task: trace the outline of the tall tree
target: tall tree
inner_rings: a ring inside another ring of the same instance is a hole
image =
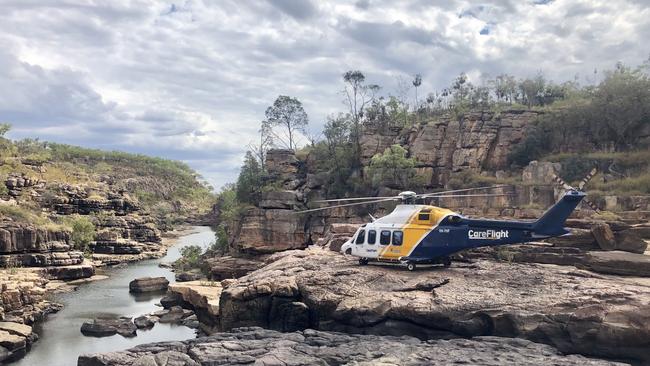
[[[236,193],[237,199],[241,202],[252,204],[258,203],[261,197],[262,179],[262,170],[257,160],[250,151],[247,151],[242,168],[241,168],[236,187]]]
[[[266,119],[263,123],[263,130],[265,128],[287,148],[293,150],[297,147],[297,143],[298,133],[305,134],[305,129],[308,124],[308,116],[303,107],[301,102],[296,98],[280,95],[275,101],[272,106],[268,107],[265,113]],[[273,128],[278,126],[282,132],[277,134]]]
[[[416,74],[413,79],[412,83],[415,89],[415,110],[417,111],[419,107],[418,100],[418,87],[421,86],[422,82],[422,78],[421,74]]]
[[[380,88],[377,84],[365,84],[365,76],[360,70],[351,70],[343,73],[343,80],[345,84],[343,92],[346,97],[345,101],[349,108],[352,121],[352,139],[355,144],[356,155],[360,158],[361,119],[365,108],[368,103],[374,100],[376,94]]]
[[[265,168],[266,158],[266,154],[268,150],[272,147],[273,143],[273,139],[272,132],[269,125],[263,122],[259,131],[259,139],[257,143],[252,142],[248,144],[249,149],[252,153],[257,159],[263,171]]]

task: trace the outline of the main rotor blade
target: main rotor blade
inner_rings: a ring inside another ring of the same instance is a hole
[[[425,194],[418,195],[418,197],[422,198],[426,198],[434,196],[441,195],[449,193],[453,193],[469,191],[476,190],[483,190],[501,188],[509,186],[510,185],[504,184],[500,185],[498,185],[486,187],[481,187],[471,188],[452,190],[438,192],[434,192]]]
[[[585,197],[582,201],[584,203],[588,206],[593,210],[597,212],[598,214],[600,211],[600,210],[596,204],[589,200]]]
[[[561,186],[566,190],[574,190],[574,188],[566,183],[565,181],[554,173],[552,175],[555,182]]]
[[[466,195],[449,195],[435,196],[425,197],[428,198],[436,198],[465,197],[486,197],[507,196],[513,196],[516,194],[468,194]]]
[[[580,183],[579,182],[578,189],[581,191],[583,191],[584,186],[596,175],[598,171],[596,167],[594,167],[583,179]]]
[[[383,199],[371,201],[345,204],[319,208],[311,209],[300,211],[295,212],[295,215],[296,214],[319,211],[324,210],[343,207],[347,207],[351,206],[368,204],[384,202],[396,200],[396,198],[390,198],[386,199]]]
[[[371,200],[381,199],[398,198],[398,196],[386,196],[384,197],[379,196],[375,197],[364,197],[348,198],[338,199],[320,200],[314,201],[312,202],[319,203],[335,202],[348,201]]]

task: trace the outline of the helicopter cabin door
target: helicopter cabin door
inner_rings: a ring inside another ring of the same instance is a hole
[[[361,229],[355,239],[355,246],[354,250],[355,254],[362,257],[371,258],[375,258],[378,256],[377,233],[375,229],[368,228],[364,229]]]

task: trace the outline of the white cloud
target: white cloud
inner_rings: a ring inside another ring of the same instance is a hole
[[[420,94],[445,87],[461,70],[475,76],[507,72],[524,78],[541,70],[554,80],[572,79],[575,74],[590,75],[594,69],[611,68],[617,60],[636,65],[648,57],[648,50],[642,47],[650,36],[649,8],[640,0],[518,1],[498,0],[487,3],[463,0],[448,1],[433,5],[427,0],[395,1],[381,0],[328,2],[276,0],[254,2],[185,0],[164,2],[151,0],[98,2],[94,1],[0,0],[3,21],[0,25],[0,119],[14,123],[13,137],[34,137],[84,145],[141,152],[182,159],[199,169],[216,187],[234,179],[248,141],[253,140],[266,107],[281,93],[297,97],[304,103],[315,131],[328,114],[342,110],[340,74],[349,69],[363,69],[369,80],[394,90],[396,77],[423,73],[424,79]]]

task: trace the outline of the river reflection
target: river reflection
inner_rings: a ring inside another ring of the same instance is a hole
[[[183,340],[195,337],[195,330],[182,326],[157,323],[151,330],[138,330],[137,337],[127,338],[117,335],[102,338],[84,337],[79,330],[83,322],[100,317],[137,316],[161,309],[155,305],[160,299],[163,293],[133,295],[128,292],[128,284],[133,278],[151,276],[164,276],[174,283],[174,275],[169,269],[157,267],[160,262],[172,262],[180,257],[180,249],[187,245],[198,245],[205,248],[214,240],[214,232],[208,227],[194,227],[193,233],[179,237],[178,244],[170,248],[165,258],[134,263],[122,268],[107,269],[104,274],[110,275],[109,279],[80,286],[75,292],[56,295],[54,300],[64,304],[65,308],[58,313],[50,315],[47,321],[34,327],[40,338],[24,358],[12,364],[23,366],[43,365],[60,366],[76,365],[78,356],[83,353],[107,352],[125,349],[144,343],[178,340]]]

